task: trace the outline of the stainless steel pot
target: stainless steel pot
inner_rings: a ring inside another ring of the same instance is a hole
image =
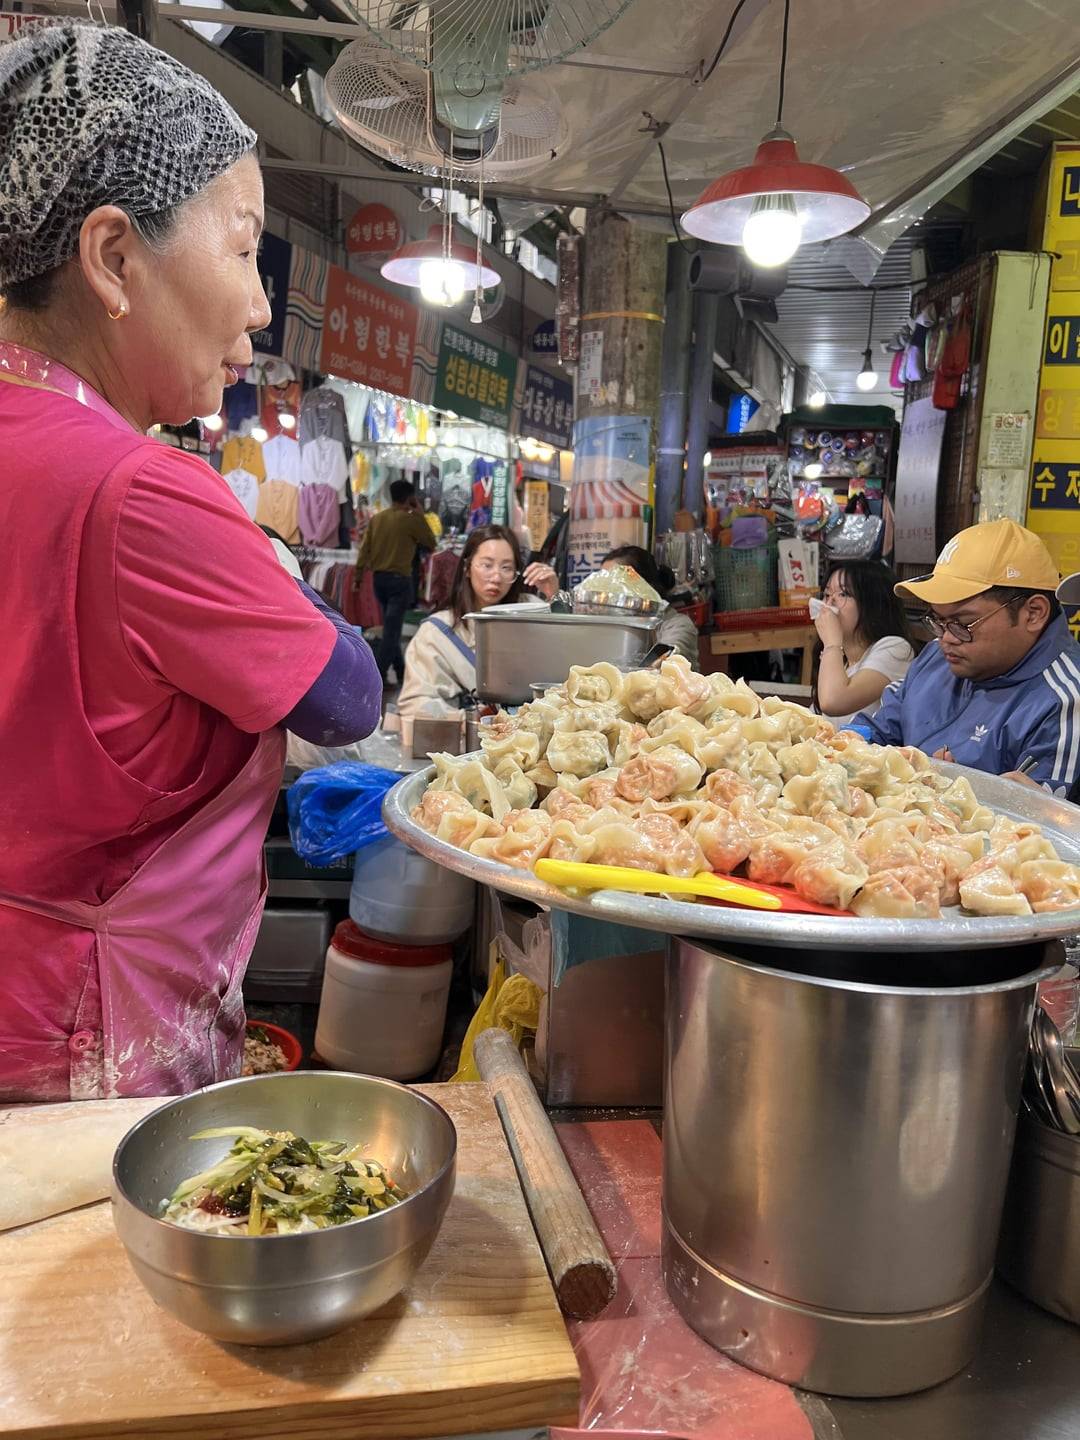
[[[468,617],[474,626],[478,696],[484,701],[518,705],[532,699],[531,687],[534,683],[546,686],[564,683],[573,664],[590,665],[604,660],[625,668],[633,667],[649,649],[659,622],[657,618],[553,614],[542,606],[492,607]]]
[[[668,953],[664,1147],[664,1270],[671,1297],[690,1324],[709,1341],[753,1369],[815,1391],[860,1396],[903,1395],[935,1384],[962,1369],[974,1351],[998,1236],[1036,983],[1048,973],[1039,947],[940,955],[718,949],[698,941],[674,940]]]
[[[1011,1284],[1035,1304],[1075,1324],[1080,1324],[1080,1139],[1052,1130],[1032,1117],[1023,1114],[1018,1130],[998,1257],[998,1269]]]

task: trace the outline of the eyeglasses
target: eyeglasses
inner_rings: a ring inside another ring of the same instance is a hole
[[[936,638],[941,639],[946,632],[952,637],[963,643],[971,643],[974,637],[972,632],[987,619],[1013,604],[1021,596],[1022,592],[1017,592],[1000,605],[968,624],[954,620],[943,620],[932,612],[928,612],[923,618],[925,625]]]
[[[508,563],[501,564],[484,560],[482,561],[473,561],[473,567],[479,575],[486,577],[498,576],[502,580],[512,581],[519,573],[516,567]]]

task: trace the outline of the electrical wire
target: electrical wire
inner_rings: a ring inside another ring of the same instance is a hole
[[[679,231],[664,148],[662,140],[657,140],[657,147],[660,157],[664,181],[666,189],[673,233],[678,244],[688,253],[694,253],[692,247],[686,244]]]
[[[697,84],[703,84],[711,77],[724,53],[739,15],[747,2],[747,0],[739,0],[732,12],[717,50],[714,55],[712,60],[701,76]]]
[[[782,128],[783,111],[785,95],[789,29],[790,21],[790,0],[784,0],[784,13],[782,31],[781,61],[779,75],[776,129]]]

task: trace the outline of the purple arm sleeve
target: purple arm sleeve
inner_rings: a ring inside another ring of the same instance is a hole
[[[324,668],[309,690],[282,722],[285,728],[310,742],[326,746],[338,746],[352,743],[372,733],[380,723],[382,687],[378,669],[371,650],[360,634],[307,585],[298,580],[300,588],[313,605],[334,625],[338,633],[335,646]]]

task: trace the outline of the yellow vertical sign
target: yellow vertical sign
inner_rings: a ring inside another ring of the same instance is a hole
[[[1049,158],[1046,206],[1043,222],[1042,247],[1054,255],[1050,285],[1027,513],[1027,526],[1041,536],[1064,574],[1080,569],[1080,490],[1075,481],[1080,472],[1080,144],[1057,144]]]

